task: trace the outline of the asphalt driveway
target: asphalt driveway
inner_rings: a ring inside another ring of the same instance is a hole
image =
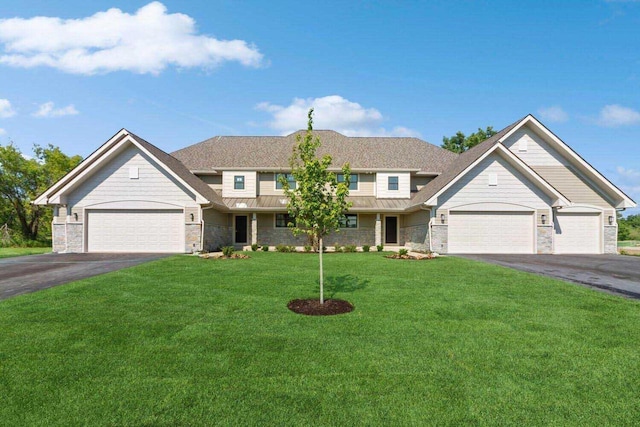
[[[51,254],[25,256],[0,259],[0,299],[5,299],[17,295],[32,292],[77,280],[129,267],[168,256],[167,254],[108,254],[104,253],[90,254]]]
[[[477,260],[565,280],[612,293],[640,299],[640,257],[615,255],[501,255],[458,255],[467,258]]]

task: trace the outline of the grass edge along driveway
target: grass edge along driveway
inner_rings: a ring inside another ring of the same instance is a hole
[[[429,261],[388,260],[377,253],[331,254],[324,259],[330,294],[353,302],[356,308],[351,314],[327,317],[307,317],[291,313],[285,306],[290,299],[317,295],[317,255],[310,254],[250,253],[250,260],[205,260],[187,256],[173,257],[0,302],[0,420],[8,425],[381,425],[493,425],[497,424],[558,425],[632,425],[640,423],[640,303],[555,280],[456,257]]]
[[[16,248],[10,247],[4,248],[0,247],[0,259],[5,258],[21,256],[32,255],[47,253],[51,252],[51,247],[43,247],[21,248]]]

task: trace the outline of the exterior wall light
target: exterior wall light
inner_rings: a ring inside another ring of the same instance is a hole
[[[614,216],[610,216],[609,215],[608,220],[609,225],[613,225],[614,218],[612,217]]]
[[[74,220],[77,221],[78,221],[78,213],[74,213],[73,216],[74,214]]]
[[[192,213],[190,213],[190,217],[192,222],[194,221],[194,214]]]
[[[444,225],[445,221],[445,216],[442,212],[442,214],[440,214],[440,219],[442,224],[443,223]]]
[[[541,221],[543,225],[546,224],[547,220],[547,216],[546,214],[542,214],[541,217]]]

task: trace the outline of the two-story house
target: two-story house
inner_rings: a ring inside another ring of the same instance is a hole
[[[634,207],[636,203],[591,166],[530,114],[460,156],[416,138],[382,137],[348,137],[333,131],[313,131],[323,141],[318,154],[331,154],[336,171],[347,161],[352,169],[349,200],[354,204],[345,215],[340,230],[324,239],[328,245],[339,244],[401,246],[444,253],[615,253],[617,241],[616,210]],[[123,129],[34,202],[54,207],[53,244],[56,252],[188,252],[213,249],[228,245],[306,245],[306,236],[294,237],[288,227],[287,201],[277,177],[282,174],[295,186],[288,162],[298,133],[279,137],[218,136],[169,154]]]

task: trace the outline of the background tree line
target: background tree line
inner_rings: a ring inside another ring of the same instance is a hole
[[[0,242],[5,245],[18,244],[25,245],[32,245],[38,242],[49,243],[51,232],[52,211],[49,207],[32,205],[31,202],[78,164],[82,159],[80,155],[70,156],[63,153],[59,148],[52,145],[42,146],[34,145],[33,151],[34,157],[25,156],[12,142],[5,146],[0,145],[0,227],[6,223],[10,232],[11,241]]]

